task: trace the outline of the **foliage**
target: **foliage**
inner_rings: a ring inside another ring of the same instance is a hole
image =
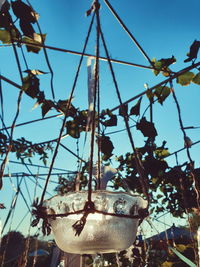
[[[45,165],[46,165],[48,157],[48,151],[52,151],[52,147],[51,143],[48,143],[34,144],[30,141],[26,140],[23,136],[22,138],[18,139],[12,141],[12,148],[11,152],[15,153],[17,159],[20,159],[23,163],[26,158],[31,163],[32,163],[31,159],[35,156],[38,155],[40,160],[42,160]],[[0,155],[3,156],[6,152],[8,148],[9,144],[9,137],[8,137],[4,134],[0,132]]]

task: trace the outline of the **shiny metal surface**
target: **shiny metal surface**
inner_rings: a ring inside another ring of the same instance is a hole
[[[71,226],[80,219],[83,214],[74,214],[62,218],[58,217],[50,220],[53,234],[58,247],[64,251],[71,253],[84,254],[109,253],[123,250],[131,246],[135,239],[138,225],[139,219],[126,218],[100,214],[98,213],[88,215],[86,223],[83,230],[79,236],[75,236],[75,232]],[[143,209],[147,207],[147,202],[139,196],[130,194],[123,192],[97,191],[92,192],[92,200],[95,204],[95,208],[101,211],[118,214],[131,215],[138,215],[138,210]],[[47,213],[52,214],[57,214],[77,211],[83,209],[86,201],[87,201],[87,192],[82,191],[70,193],[62,196],[56,196],[44,202],[44,204],[47,208]]]

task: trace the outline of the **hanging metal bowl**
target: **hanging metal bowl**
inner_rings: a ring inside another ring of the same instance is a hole
[[[59,248],[64,251],[69,253],[84,254],[109,253],[116,252],[126,249],[133,244],[135,239],[140,216],[142,210],[146,209],[148,203],[143,198],[137,195],[133,195],[123,192],[113,192],[100,190],[92,192],[92,200],[94,204],[94,208],[99,212],[90,213],[88,214],[85,225],[80,235],[75,235],[75,232],[72,226],[81,219],[84,213],[73,214],[63,217],[50,218],[49,220],[55,240]],[[45,201],[44,205],[47,209],[47,214],[56,214],[75,213],[84,209],[86,203],[88,198],[88,192],[84,191],[79,191],[66,194],[61,196],[59,195],[55,196],[50,199]]]

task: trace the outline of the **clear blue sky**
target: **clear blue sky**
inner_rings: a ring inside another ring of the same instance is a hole
[[[200,4],[199,0],[184,1],[178,0],[171,1],[145,0],[141,1],[121,0],[109,0],[112,5],[126,25],[151,59],[155,57],[157,59],[175,56],[178,62],[171,67],[175,72],[191,64],[183,62],[194,39],[200,40],[199,25],[199,16]],[[92,1],[68,0],[44,0],[40,1],[32,0],[31,3],[40,16],[39,22],[43,33],[47,33],[46,44],[52,46],[58,47],[81,52],[91,18],[85,16],[86,11],[90,8]],[[148,66],[149,64],[125,32],[105,5],[104,1],[101,1],[100,17],[103,31],[109,50],[110,56],[115,59],[127,61]],[[171,95],[163,105],[156,104],[154,108],[154,122],[158,131],[157,143],[167,140],[167,145],[171,153],[183,147],[183,138],[178,121],[177,111]],[[148,83],[150,87],[165,79],[160,75],[155,77],[151,70],[144,69],[114,64],[114,68],[123,102],[145,90],[144,83]],[[47,50],[54,73],[54,83],[56,100],[68,98],[76,72],[79,56]],[[175,84],[175,89],[181,108],[184,126],[200,126],[199,111],[200,87],[193,84],[186,87],[179,86]],[[60,117],[55,119],[16,128],[14,135],[15,139],[23,136],[35,143],[57,138],[62,121]],[[101,108],[112,108],[119,105],[107,64],[103,61],[100,66],[101,102]],[[20,80],[14,55],[11,47],[0,47],[0,56],[1,60],[0,67],[1,74],[20,84]],[[19,90],[2,81],[4,98],[5,122],[8,127],[11,123],[16,110],[16,101]],[[86,59],[84,59],[73,102],[76,107],[87,108],[87,76]],[[41,108],[33,109],[34,101],[25,95],[23,98],[18,123],[36,119],[41,117]],[[72,170],[76,170],[76,159],[61,148],[54,167]],[[49,72],[42,50],[38,55],[27,53],[24,47],[29,69],[37,69]],[[130,150],[128,139],[126,132],[111,136],[115,147],[114,155],[124,154]],[[3,189],[0,193],[2,201],[8,208],[13,192],[9,181],[6,177]],[[13,223],[16,226],[28,209],[20,196]],[[51,100],[50,81],[50,73],[41,77],[41,90],[45,91],[46,98]],[[88,44],[87,53],[95,54],[95,27]],[[187,134],[194,142],[200,140],[200,129],[188,130]],[[63,142],[66,146],[76,152],[76,140],[67,137]],[[145,138],[133,129],[133,134],[136,146],[142,145]],[[199,167],[199,144],[191,149],[192,156]],[[9,164],[9,172],[28,172],[21,166]],[[141,109],[144,111],[149,102],[144,95]],[[180,163],[186,160],[186,152],[181,152],[179,158]],[[33,194],[34,185],[31,181],[27,180],[31,195]],[[121,122],[118,127],[111,128],[109,131],[121,129],[125,127]],[[2,210],[1,220],[5,219],[8,209]],[[24,71],[25,66],[19,49],[21,66]],[[100,55],[105,55],[102,44],[100,44]],[[24,194],[30,203],[27,192],[23,183]],[[33,173],[37,173],[37,168],[30,167]],[[173,165],[175,158],[170,158],[169,162]],[[38,190],[37,195],[40,196],[42,190]],[[55,185],[50,185],[49,190],[53,189]],[[22,231],[27,222],[19,229]],[[87,149],[83,157],[87,158]],[[54,110],[47,115],[54,115]],[[83,145],[80,141],[80,151]],[[12,154],[10,160],[15,160]],[[38,159],[32,161],[38,164]],[[36,32],[38,28],[34,25]],[[149,115],[147,111],[147,120]]]

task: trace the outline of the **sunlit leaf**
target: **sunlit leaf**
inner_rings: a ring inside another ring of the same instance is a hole
[[[151,103],[153,101],[154,95],[154,94],[151,90],[147,89],[146,94],[146,95],[150,101]]]
[[[164,261],[166,262],[162,263],[161,267],[173,267],[174,262]]]
[[[165,86],[160,86],[156,88],[154,92],[154,94],[158,99],[158,101],[161,105],[169,95],[171,91],[171,89],[169,87]]]
[[[175,57],[173,56],[170,58],[163,58],[157,61],[154,57],[152,60],[152,64],[153,62],[154,67],[153,71],[156,76],[160,73],[161,70],[163,72],[161,73],[165,76],[169,76],[170,71],[171,72],[169,68],[168,68],[170,65],[175,63],[176,61]]]
[[[33,70],[28,69],[23,72],[34,74],[32,75],[39,75],[46,74],[49,72],[44,72],[40,70],[33,69]]]
[[[170,155],[169,151],[167,150],[169,149],[157,149],[153,152],[155,152],[156,157],[160,158],[164,158]]]
[[[140,108],[142,97],[140,97],[140,98],[136,104],[136,105],[132,107],[130,111],[130,115],[134,115],[139,116],[140,114]]]
[[[193,72],[187,72],[177,77],[177,83],[181,84],[182,86],[186,86],[190,84],[193,79],[195,75]]]
[[[3,44],[10,44],[11,43],[11,39],[9,31],[0,29],[0,40],[1,40]]]
[[[32,52],[37,53],[41,50],[42,47],[40,47],[42,38],[41,39],[41,35],[39,34],[34,33],[34,39],[26,36],[22,38],[22,42],[26,43],[26,47],[28,52]],[[42,34],[43,40],[45,40],[46,36],[46,34]]]
[[[192,82],[196,84],[200,85],[200,72],[198,73],[193,77]]]

